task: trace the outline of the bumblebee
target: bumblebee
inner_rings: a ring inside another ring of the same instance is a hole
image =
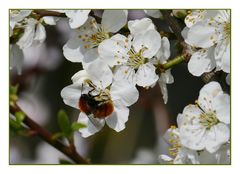
[[[82,112],[86,113],[86,115],[91,115],[92,113],[94,117],[102,119],[107,117],[108,116],[114,111],[114,107],[112,101],[103,97],[98,95],[94,96],[90,93],[86,94],[82,94],[79,100],[79,107]]]

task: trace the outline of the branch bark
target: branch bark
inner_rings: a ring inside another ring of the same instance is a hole
[[[176,19],[171,15],[172,11],[170,10],[160,10],[166,22],[169,26],[173,32],[176,36],[177,38],[180,42],[184,42],[184,40],[181,34],[182,29]]]
[[[89,164],[89,162],[83,158],[83,157],[78,154],[73,144],[71,144],[68,146],[67,146],[60,141],[59,140],[55,140],[51,137],[53,137],[52,133],[49,132],[42,127],[33,120],[25,113],[22,110],[19,106],[15,105],[16,106],[10,106],[10,112],[13,114],[20,111],[24,113],[25,115],[25,119],[24,117],[23,123],[31,129],[31,130],[36,132],[38,136],[51,145],[60,151],[74,161],[75,163],[80,164]]]

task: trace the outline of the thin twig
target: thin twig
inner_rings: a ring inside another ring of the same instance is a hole
[[[78,164],[89,164],[89,162],[79,155],[75,149],[75,146],[72,144],[69,146],[64,145],[63,143],[58,140],[53,139],[52,137],[53,137],[52,133],[49,132],[38,124],[28,116],[26,115],[28,114],[24,113],[25,115],[25,119],[24,117],[23,123],[27,126],[33,131],[37,132],[37,135],[43,139],[45,141],[60,151],[71,159]],[[20,111],[23,112],[21,108],[19,106],[15,105],[16,106],[10,106],[10,112],[13,114]]]

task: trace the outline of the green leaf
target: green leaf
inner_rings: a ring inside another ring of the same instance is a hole
[[[59,163],[62,164],[73,164],[73,163],[65,159],[59,159]]]
[[[10,85],[10,91],[9,91],[11,95],[16,95],[18,90],[19,85],[15,85],[15,86]]]
[[[53,134],[51,138],[53,139],[51,140],[55,140],[59,138],[64,136],[65,135],[61,132],[60,132]]]
[[[78,130],[86,127],[87,126],[81,123],[75,122],[73,122],[71,126],[72,131],[77,131]]]
[[[64,110],[60,110],[58,113],[58,124],[60,128],[60,129],[65,136],[67,137],[71,136],[72,132],[71,126],[68,116],[65,112]]]
[[[20,124],[21,124],[25,117],[25,114],[22,112],[20,111],[15,113],[16,118],[16,122]]]

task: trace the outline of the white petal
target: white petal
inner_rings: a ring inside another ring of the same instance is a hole
[[[191,149],[196,150],[202,150],[205,146],[205,131],[206,131],[205,127],[203,127],[199,121],[199,117],[202,112],[196,105],[189,105],[184,108],[183,113],[183,114],[179,116],[182,118],[178,118],[178,123],[180,134],[180,140],[182,145]]]
[[[163,155],[159,155],[159,158],[164,161],[168,162],[173,161],[173,157],[172,159],[170,156],[162,154]]]
[[[91,117],[88,117],[85,113],[81,112],[79,115],[78,122],[83,124],[87,126],[87,127],[80,129],[79,130],[79,131],[84,138],[88,137],[96,133],[102,129],[105,123],[105,121],[103,120]]]
[[[211,153],[213,153],[217,151],[220,147],[222,145],[228,141],[230,136],[230,131],[228,127],[224,124],[222,123],[220,123],[212,127],[211,128],[207,133],[206,138],[206,150]]]
[[[144,47],[148,49],[143,52],[142,56],[146,58],[151,58],[156,54],[159,49],[161,45],[161,38],[159,33],[155,30],[149,30],[144,33],[136,35],[134,38],[133,42],[133,46],[136,52],[139,52]]]
[[[156,55],[156,56],[160,61],[160,63],[166,63],[166,62],[170,56],[170,43],[167,37],[163,37],[161,40],[161,46],[159,50]]]
[[[151,19],[147,18],[141,18],[143,19],[138,19],[129,21],[128,23],[128,27],[130,31],[130,32],[133,36],[140,33],[145,32],[148,30],[150,30],[155,29],[155,28],[154,24],[153,24]]]
[[[46,38],[46,31],[43,25],[39,23],[36,28],[34,39],[35,43],[39,44],[40,43],[44,42]]]
[[[66,59],[72,62],[82,62],[83,56],[83,55],[85,52],[85,50],[80,51],[82,50],[81,49],[82,42],[79,38],[75,37],[76,38],[73,38],[69,40],[68,41],[63,47],[63,53]]]
[[[12,46],[11,44],[10,55],[10,69],[13,69],[11,68],[16,67],[17,69],[18,74],[21,75],[22,71],[22,67],[24,59],[23,51],[20,49],[18,45],[14,44]]]
[[[197,23],[189,29],[187,38],[185,41],[189,44],[195,47],[206,48],[208,48],[214,45],[214,44],[217,40],[217,35],[215,29],[215,27],[208,25],[209,24],[205,21],[202,21]]]
[[[144,87],[148,87],[152,85],[157,81],[159,77],[158,76],[155,72],[155,67],[151,63],[147,63],[142,65],[138,68],[136,75],[137,81],[137,85]]]
[[[110,91],[113,102],[115,100],[120,100],[125,106],[129,106],[133,104],[137,101],[139,97],[139,93],[135,85],[131,84],[126,80],[123,80],[119,81],[114,81],[112,85]]]
[[[220,65],[219,65],[224,72],[229,73],[230,73],[230,44],[228,44],[224,41],[219,43],[218,43],[216,47],[215,48],[215,59],[217,59],[219,61]]]
[[[123,104],[119,101],[114,101],[114,112],[109,116],[105,119],[108,126],[118,132],[123,130],[124,128],[125,130],[125,123],[127,122],[129,114],[129,109]]]
[[[171,73],[171,70],[166,70],[163,74],[162,72],[159,80],[167,84],[172,84],[174,81],[174,79]]]
[[[222,89],[219,83],[213,81],[205,85],[202,88],[199,93],[198,102],[198,103],[204,111],[208,112],[209,110],[213,110],[212,103],[213,105],[213,99],[218,95],[222,93]]]
[[[87,71],[89,75],[91,78],[92,82],[96,85],[101,88],[105,88],[109,86],[112,82],[113,76],[112,72],[108,65],[100,59],[97,59],[88,66]]]
[[[145,13],[150,16],[156,18],[162,18],[162,12],[161,14],[160,10],[144,10]]]
[[[167,103],[168,99],[168,92],[166,83],[162,82],[163,81],[158,81],[159,83],[159,87],[160,85],[161,92],[163,96],[163,100],[165,104]]]
[[[216,65],[214,57],[213,49],[211,48],[209,49],[202,49],[194,53],[191,57],[188,64],[188,69],[191,74],[195,76],[199,76],[206,72],[208,72],[212,71],[215,67]]]
[[[229,124],[230,122],[230,96],[227,94],[220,94],[216,96],[213,101],[213,108],[216,112],[217,117],[220,121],[226,123],[224,124]]]
[[[226,82],[229,86],[231,83],[231,77],[230,72],[229,74],[227,74],[226,78]]]
[[[85,82],[84,81],[87,79],[90,79],[90,77],[86,70],[81,70],[79,71],[73,75],[71,79],[73,82],[73,83],[77,84],[81,84]]]
[[[35,19],[29,18],[31,19],[28,19],[26,28],[25,29],[22,37],[18,40],[17,45],[19,45],[20,49],[22,49],[30,47],[32,45],[34,36],[35,34],[35,26],[37,22]]]
[[[87,50],[87,51],[84,55],[84,56],[82,60],[82,65],[84,69],[88,69],[88,66],[95,61],[98,61],[99,58],[100,60],[99,55],[97,49],[98,48],[94,48]]]
[[[122,80],[126,80],[130,83],[134,85],[136,85],[136,79],[135,70],[132,68],[128,66],[123,66],[125,65],[118,67],[117,68],[114,73],[114,80],[117,81]]]
[[[56,17],[48,16],[44,16],[46,17],[43,17],[44,22],[49,25],[56,25],[56,21],[59,19]]]
[[[66,10],[65,13],[70,19],[69,18],[69,23],[70,27],[74,29],[79,27],[85,23],[88,18],[88,14],[90,13],[90,10]]]
[[[81,96],[82,91],[81,86],[76,84],[72,84],[72,85],[67,86],[62,89],[61,94],[61,95],[63,99],[64,103],[72,107],[79,109],[79,100]]]
[[[206,10],[193,10],[191,14],[187,15],[185,19],[185,23],[188,28],[192,27],[193,25],[200,21],[204,19],[205,15],[207,12]]]
[[[125,62],[126,62],[128,58],[128,54],[129,48],[131,45],[130,46],[129,41],[125,36],[118,34],[116,34],[110,39],[105,40],[100,44],[98,48],[98,52],[100,56],[109,66],[120,65]]]
[[[31,14],[32,10],[19,10],[19,13],[11,13],[11,10],[10,13],[10,21],[13,22],[19,22],[23,20],[23,19]]]
[[[103,27],[106,31],[115,33],[121,29],[127,22],[127,18],[128,14],[127,10],[104,10],[102,17],[102,21],[101,23]]]

